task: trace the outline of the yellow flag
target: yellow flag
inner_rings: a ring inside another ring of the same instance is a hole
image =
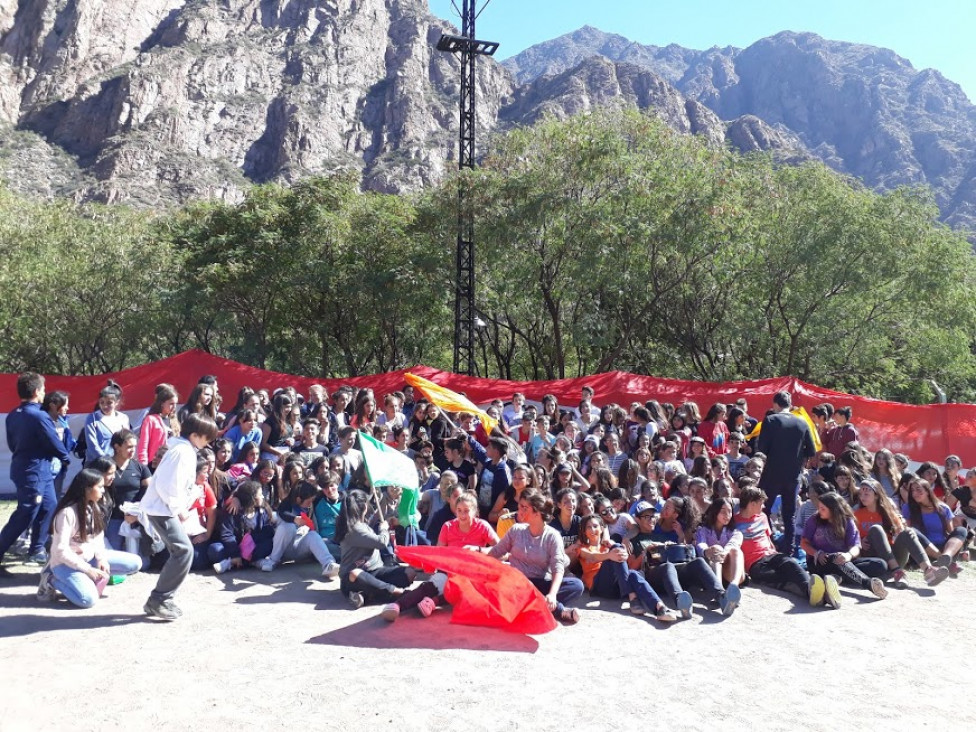
[[[438,385],[422,377],[407,372],[404,376],[407,383],[419,390],[433,403],[448,412],[468,412],[478,416],[487,433],[491,433],[497,424],[497,420],[481,410],[465,397],[444,387]]]
[[[790,408],[790,412],[794,415],[800,418],[807,423],[811,431],[816,451],[819,452],[822,450],[822,445],[818,431],[807,411],[802,406]],[[761,433],[762,422],[760,421],[752,431],[746,437],[747,440],[751,440],[756,437]]]

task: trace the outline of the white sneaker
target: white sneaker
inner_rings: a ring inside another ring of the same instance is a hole
[[[257,565],[261,571],[268,572],[273,571],[275,567],[275,563],[269,558],[264,558],[257,563]]]
[[[423,617],[429,617],[436,609],[436,603],[434,599],[430,597],[425,597],[420,600],[417,607]]]
[[[231,560],[228,558],[213,564],[213,568],[216,574],[221,574],[227,572],[231,567]]]
[[[381,617],[388,622],[394,622],[399,617],[400,611],[400,607],[395,603],[389,603],[382,608]]]
[[[334,562],[331,562],[323,568],[322,572],[322,576],[326,579],[333,579],[338,576],[340,568],[338,564]]]
[[[49,568],[45,567],[40,576],[39,586],[37,590],[37,599],[42,602],[53,602],[56,598],[56,592],[51,583],[53,574]]]

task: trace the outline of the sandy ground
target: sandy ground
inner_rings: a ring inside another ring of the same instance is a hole
[[[10,563],[18,578],[0,586],[0,730],[229,729],[263,728],[396,730],[603,729],[761,730],[918,729],[968,728],[976,716],[966,705],[968,682],[975,673],[972,609],[976,604],[976,562],[934,591],[924,588],[919,572],[908,574],[914,589],[894,590],[883,603],[845,586],[842,610],[812,609],[784,595],[746,587],[741,607],[731,619],[696,604],[694,618],[667,628],[623,611],[621,601],[585,601],[581,624],[535,638],[451,624],[449,609],[424,620],[414,611],[387,625],[373,606],[351,611],[334,582],[319,581],[314,565],[287,565],[270,574],[255,570],[191,575],[176,597],[186,616],[173,624],[147,620],[141,608],[156,577],[139,574],[114,587],[90,610],[74,609],[63,600],[42,606],[35,598],[37,568]]]

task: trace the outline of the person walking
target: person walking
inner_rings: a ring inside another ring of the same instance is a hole
[[[810,428],[804,420],[790,413],[793,401],[787,391],[779,391],[773,397],[774,407],[778,410],[764,419],[757,443],[757,450],[765,454],[767,458],[758,486],[767,496],[765,511],[768,516],[776,497],[781,496],[781,509],[784,528],[782,551],[788,555],[793,551],[795,534],[794,517],[801,474],[807,459],[815,455],[815,446]]]
[[[206,414],[190,413],[182,424],[180,438],[173,440],[152,477],[140,505],[150,525],[169,551],[169,555],[160,572],[157,583],[144,607],[146,615],[169,621],[177,620],[183,614],[173,601],[174,595],[190,571],[193,559],[193,545],[182,524],[189,514],[197,472],[197,452],[217,437],[218,429],[214,420]]]

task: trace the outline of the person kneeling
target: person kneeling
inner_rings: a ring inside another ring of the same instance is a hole
[[[101,594],[112,575],[127,575],[137,573],[142,565],[142,560],[138,555],[127,552],[106,549],[104,542],[105,513],[100,503],[104,494],[104,476],[97,470],[85,469],[76,475],[64,496],[57,506],[52,523],[53,531],[51,559],[42,572],[37,597],[43,601],[53,601],[59,591],[73,604],[82,608],[91,608]]]

